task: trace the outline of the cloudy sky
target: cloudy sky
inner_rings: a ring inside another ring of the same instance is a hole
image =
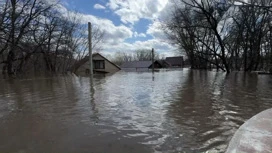
[[[163,54],[167,56],[177,55],[177,49],[172,45],[168,41],[165,37],[163,32],[160,28],[160,23],[166,19],[168,14],[171,12],[171,5],[170,0],[101,0],[61,0],[62,10],[78,11],[81,15],[81,19],[82,23],[87,23],[89,20],[93,24],[99,26],[101,30],[105,31],[105,39],[104,43],[102,47],[103,49],[102,53],[107,54],[113,54],[118,51],[123,51],[130,52],[139,49],[149,49],[154,48],[157,53]]]

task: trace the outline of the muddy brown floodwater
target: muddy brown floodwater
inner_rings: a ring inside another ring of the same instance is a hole
[[[231,138],[240,125],[255,114],[272,107],[272,76],[259,76],[255,74],[233,73],[229,75],[222,73],[202,71],[194,71],[185,69],[181,71],[168,71],[155,73],[153,77],[151,73],[132,73],[119,72],[113,75],[104,77],[94,77],[93,85],[87,77],[64,77],[6,80],[0,80],[0,152],[82,152],[201,152],[205,151],[224,152]]]

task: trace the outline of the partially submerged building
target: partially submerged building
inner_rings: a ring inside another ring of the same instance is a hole
[[[150,71],[148,70],[152,69],[152,65],[154,64],[154,68],[162,68],[162,66],[158,61],[154,61],[154,63],[151,62],[153,61],[129,61],[131,62],[126,62],[121,65],[121,69],[125,71]]]
[[[184,56],[179,56],[175,57],[168,57],[164,60],[158,60],[154,61],[154,67],[155,69],[164,68],[182,68],[184,64],[183,57]],[[121,65],[121,69],[125,71],[148,71],[152,69],[152,61],[129,61],[131,62],[126,62]]]
[[[179,56],[175,57],[166,57],[165,61],[169,64],[169,67],[175,68],[179,68],[183,67],[184,63],[183,56]]]
[[[100,54],[99,53],[95,53],[92,55],[93,63],[93,70],[94,74],[99,73],[114,73],[120,70],[121,70],[121,68]],[[82,59],[83,60],[78,61],[74,68],[74,72],[79,75],[85,75],[90,73],[90,69],[89,56],[86,57]]]
[[[157,60],[157,62],[159,62],[162,66],[162,68],[169,68],[170,66],[170,64],[165,61],[167,60]]]

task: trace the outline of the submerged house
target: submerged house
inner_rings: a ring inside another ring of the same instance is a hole
[[[116,65],[100,54],[99,53],[95,53],[92,55],[93,63],[93,70],[94,74],[99,73],[113,73],[118,71],[122,69]],[[86,57],[79,61],[78,62],[74,68],[75,73],[79,75],[85,75],[90,73],[90,69],[89,56]]]
[[[178,56],[176,57],[166,57],[165,61],[169,64],[169,67],[176,68],[178,68],[183,67],[184,59],[183,61],[183,56]]]
[[[165,61],[167,60],[157,60],[162,66],[162,68],[169,68],[170,66],[170,64]]]
[[[147,70],[152,69],[152,65],[154,64],[154,68],[162,68],[162,66],[158,61],[154,61],[154,63],[151,62],[153,61],[129,61],[131,62],[126,62],[121,65],[121,69],[125,71],[149,71]]]

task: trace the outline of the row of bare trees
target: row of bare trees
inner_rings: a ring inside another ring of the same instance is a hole
[[[58,10],[59,3],[52,3],[51,1],[39,0],[5,0],[0,2],[0,64],[3,74],[7,74],[11,76],[18,74],[33,72],[44,72],[63,73],[70,69],[76,61],[87,55],[88,42],[87,35],[87,27],[79,21],[78,14],[71,12],[67,12],[67,14],[61,14]],[[103,34],[104,33],[97,28],[93,28],[93,47],[98,47],[98,45],[102,40]]]
[[[132,52],[116,52],[111,59],[114,63],[120,66],[121,65],[125,62],[136,61],[151,61],[152,59],[152,53],[150,48],[150,50],[146,49],[139,49]],[[160,58],[159,54],[155,52],[154,53],[154,58],[155,60],[159,60]]]
[[[269,0],[247,0],[249,1],[231,0],[228,1],[224,0],[174,0],[175,4],[175,9],[170,19],[164,25],[164,30],[171,41],[179,46],[181,51],[186,53],[191,63],[192,68],[206,69],[213,68],[220,69],[229,73],[230,72],[235,70],[252,71],[262,70],[269,71],[272,67],[272,26],[271,22],[272,18],[272,2]]]

